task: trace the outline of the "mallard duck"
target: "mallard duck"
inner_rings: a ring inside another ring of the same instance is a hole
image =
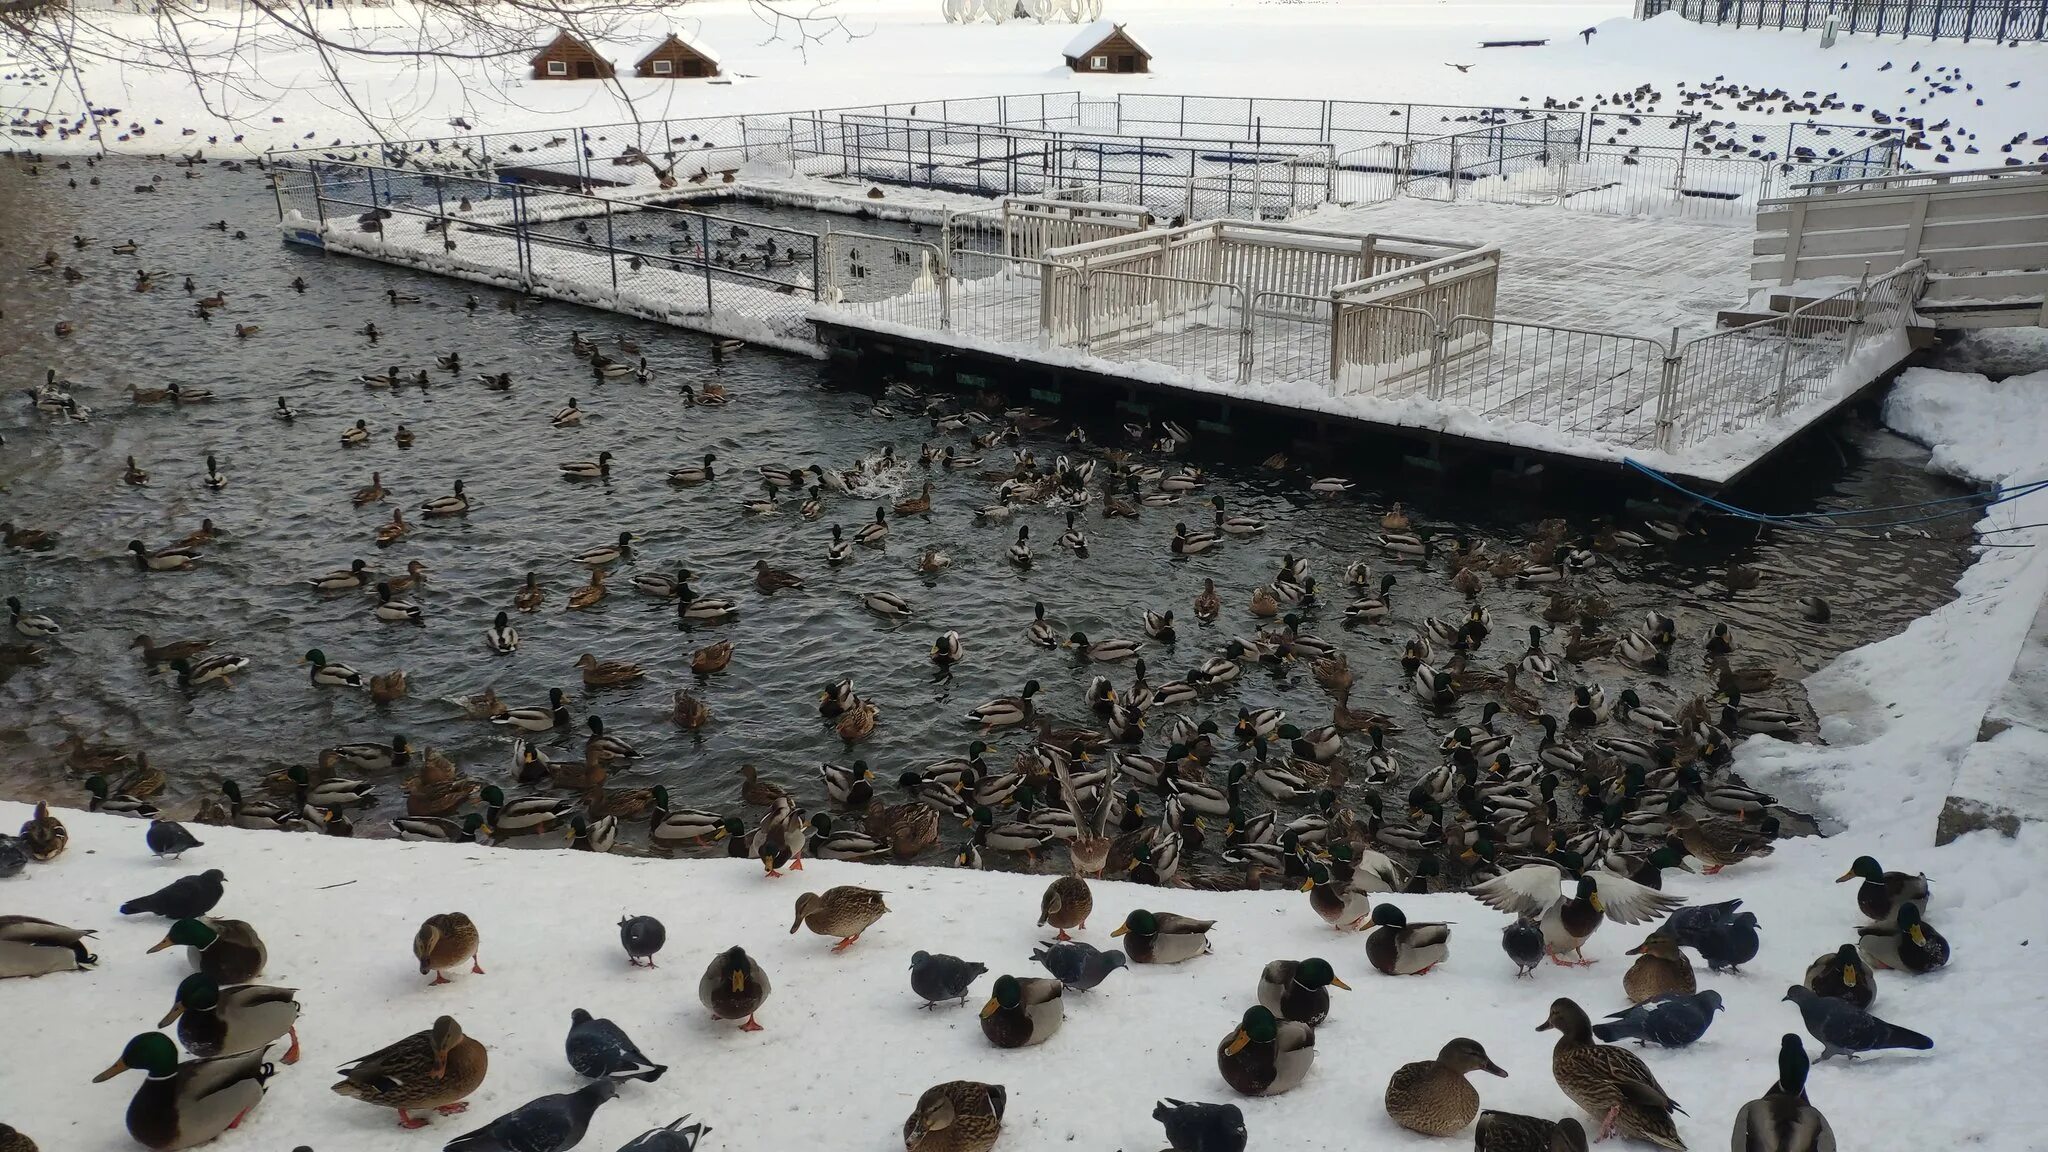
[[[1908,902],[1899,905],[1894,915],[1895,923],[1866,925],[1857,929],[1858,947],[1863,957],[1876,967],[1920,974],[1944,967],[1950,959],[1950,947],[1945,938],[1923,919],[1917,904]]]
[[[642,754],[635,746],[623,739],[606,731],[602,718],[596,715],[586,716],[586,726],[590,734],[586,741],[586,757],[593,757],[600,763],[617,759],[629,761],[640,758]]]
[[[333,687],[340,686],[362,688],[365,683],[364,677],[355,669],[345,664],[329,661],[321,649],[312,649],[307,652],[299,663],[311,666],[310,681],[315,687],[324,686]]]
[[[86,938],[97,934],[92,930],[80,930],[31,916],[0,915],[0,979],[39,976],[51,973],[86,969],[98,963],[98,958],[87,946]]]
[[[991,1043],[998,1048],[1019,1048],[1042,1043],[1058,1032],[1063,1021],[1063,984],[1057,979],[1003,976],[994,983],[991,997],[980,1012],[982,1030]]]
[[[237,1123],[262,1100],[273,1070],[263,1049],[226,1057],[179,1062],[173,1040],[160,1032],[138,1034],[126,1044],[120,1059],[93,1079],[98,1084],[131,1069],[144,1071],[148,1077],[132,1098],[125,1118],[130,1135],[143,1147],[162,1150],[190,1148],[209,1142]]]
[[[890,529],[884,508],[878,506],[875,511],[875,517],[873,521],[856,530],[853,536],[853,542],[865,546],[878,548],[884,545]]]
[[[1053,926],[1057,932],[1056,939],[1062,941],[1071,940],[1068,929],[1073,928],[1085,929],[1087,920],[1093,909],[1092,892],[1086,881],[1077,876],[1058,877],[1049,884],[1042,897],[1040,915],[1037,923],[1038,927]]]
[[[1071,634],[1065,645],[1074,649],[1077,656],[1093,662],[1115,662],[1135,656],[1141,647],[1138,641],[1119,638],[1110,638],[1092,641],[1083,633],[1078,631]]]
[[[878,837],[848,828],[839,828],[829,813],[819,812],[810,817],[806,849],[814,858],[834,860],[853,860],[876,859],[891,853],[890,845]]]
[[[1208,532],[1190,532],[1185,522],[1176,523],[1170,546],[1172,554],[1178,556],[1192,556],[1204,553],[1215,547],[1220,538],[1215,534]]]
[[[464,960],[470,960],[472,974],[484,974],[479,957],[480,935],[474,922],[463,912],[430,915],[417,931],[412,944],[413,954],[418,961],[420,974],[434,973],[433,985],[449,983],[443,970],[456,966]]]
[[[494,725],[532,732],[541,732],[569,726],[570,719],[563,690],[553,687],[549,692],[549,704],[544,707],[526,707],[507,709],[492,716],[491,721]]]
[[[999,697],[971,709],[967,715],[967,721],[980,725],[987,731],[1021,725],[1034,720],[1036,715],[1033,697],[1040,687],[1039,682],[1033,679],[1026,682],[1019,695],[1011,697]]]
[[[692,653],[690,664],[693,675],[708,676],[724,671],[730,664],[735,647],[731,640],[720,640],[699,649]]]
[[[1452,1136],[1464,1130],[1479,1113],[1479,1095],[1466,1078],[1470,1072],[1485,1071],[1503,1078],[1508,1074],[1493,1062],[1477,1041],[1458,1036],[1445,1044],[1435,1059],[1405,1064],[1395,1071],[1385,1091],[1385,1109],[1398,1125],[1426,1136]]]
[[[1924,911],[1931,899],[1930,883],[1924,874],[1910,874],[1884,870],[1872,856],[1858,856],[1847,871],[1837,879],[1837,883],[1858,879],[1862,881],[1856,893],[1857,909],[1870,921],[1877,924],[1893,924],[1900,908],[1907,904],[1915,905],[1917,911]]]
[[[195,919],[182,919],[173,923],[164,938],[146,951],[153,953],[175,946],[184,946],[190,967],[223,985],[244,983],[261,973],[267,961],[267,948],[253,927],[241,920],[203,917]]]
[[[1320,1025],[1328,1015],[1330,1004],[1328,989],[1332,986],[1349,991],[1350,986],[1335,974],[1328,961],[1317,956],[1300,961],[1278,960],[1270,962],[1262,968],[1257,988],[1257,1000],[1278,1018],[1314,1026]]]
[[[365,560],[355,558],[347,568],[335,570],[306,580],[305,584],[317,591],[326,592],[352,591],[367,586],[373,578]]]
[[[399,1127],[411,1130],[426,1125],[427,1119],[409,1116],[408,1111],[432,1109],[446,1116],[467,1110],[464,1100],[480,1086],[488,1071],[488,1053],[482,1044],[464,1034],[454,1017],[439,1016],[431,1028],[408,1036],[377,1051],[349,1062],[341,1070],[342,1080],[332,1086],[334,1093],[398,1111]]]
[[[315,783],[305,767],[295,765],[287,769],[285,776],[293,791],[295,802],[302,811],[308,808],[338,808],[367,806],[375,801],[373,786],[365,782],[338,778],[328,778]]]
[[[529,613],[536,611],[544,602],[546,597],[545,589],[540,585],[536,573],[529,571],[520,590],[515,594],[514,603],[518,610]]]
[[[1481,1110],[1474,1132],[1474,1152],[1588,1152],[1589,1145],[1583,1128],[1577,1119],[1567,1117],[1555,1122],[1538,1117],[1492,1110]]]
[[[1114,937],[1125,938],[1124,948],[1133,964],[1177,964],[1208,952],[1211,947],[1206,935],[1216,921],[1201,920],[1170,913],[1157,913],[1144,909],[1136,909],[1110,934]]]
[[[1218,1045],[1217,1063],[1224,1080],[1234,1089],[1247,1096],[1271,1096],[1289,1091],[1304,1079],[1314,1060],[1314,1028],[1300,1022],[1278,1019],[1268,1008],[1257,1004],[1245,1011],[1240,1024]]]
[[[737,603],[729,598],[699,595],[690,585],[685,584],[676,595],[678,621],[703,622],[722,620],[735,614],[737,610]]]
[[[1540,1030],[1556,1030],[1560,1034],[1552,1055],[1552,1074],[1563,1093],[1587,1112],[1602,1118],[1600,1139],[1616,1132],[1679,1152],[1686,1148],[1675,1128],[1671,1115],[1677,1108],[1640,1058],[1625,1048],[1594,1041],[1591,1023],[1583,1009],[1569,998],[1555,1000]]]
[[[430,777],[424,773],[404,780],[403,788],[407,796],[407,816],[418,818],[428,818],[444,816],[467,803],[478,795],[481,783],[473,778],[456,775]],[[418,839],[441,838],[423,826],[416,830]],[[405,838],[406,829],[400,828],[401,838]]]
[[[594,568],[607,566],[620,561],[630,561],[633,557],[633,546],[641,538],[629,531],[620,531],[615,543],[600,545],[585,549],[569,557],[571,562]]]
[[[763,1030],[754,1017],[769,995],[771,986],[764,969],[739,946],[734,946],[714,958],[700,979],[698,987],[699,1000],[715,1020],[743,1019],[739,1030],[749,1032]]]
[[[636,664],[618,661],[599,661],[593,654],[585,653],[578,658],[575,666],[581,670],[583,682],[587,687],[605,687],[631,683],[640,680],[645,672]],[[499,618],[502,623],[504,616],[502,612]]]
[[[134,556],[138,569],[147,572],[175,572],[190,569],[202,554],[191,548],[172,546],[151,551],[139,540],[131,540],[125,549]]]
[[[905,1152],[988,1152],[997,1141],[1006,1104],[1006,1091],[1002,1086],[970,1081],[951,1081],[933,1086],[922,1094],[904,1126]]]
[[[727,818],[716,812],[693,809],[672,809],[669,793],[665,786],[656,785],[651,791],[652,801],[648,837],[657,844],[666,846],[683,840],[698,846],[708,840],[722,840],[728,835]]]
[[[51,814],[48,803],[39,801],[33,811],[32,817],[21,826],[19,834],[23,847],[31,859],[40,862],[47,862],[62,854],[68,843],[68,832],[64,825]]]
[[[838,717],[835,723],[835,730],[840,739],[850,745],[866,740],[875,730],[879,707],[870,701],[861,701]]]
[[[1819,995],[1845,1000],[1860,1008],[1868,1008],[1874,1001],[1876,989],[1873,969],[1854,944],[1844,944],[1834,952],[1821,955],[1807,967],[1802,984]]]
[[[517,649],[519,642],[518,632],[509,624],[509,614],[500,610],[495,616],[492,624],[486,631],[486,644],[492,651],[502,654],[510,654]]]
[[[217,680],[225,686],[233,687],[231,677],[249,667],[250,659],[236,654],[226,653],[189,660],[177,659],[171,661],[171,668],[176,674],[180,686],[189,689]]]
[[[568,597],[567,606],[572,610],[586,610],[593,607],[603,600],[608,593],[608,589],[605,583],[605,570],[600,567],[594,567],[590,570],[588,583],[584,586],[573,590]]]
[[[805,893],[797,898],[790,934],[795,934],[799,928],[807,927],[816,934],[839,938],[832,950],[837,953],[853,945],[863,932],[889,911],[880,892],[856,886],[835,886],[821,894]]]
[[[1672,935],[1662,931],[1652,932],[1641,944],[1625,953],[1639,957],[1623,976],[1623,991],[1633,1005],[1669,994],[1691,995],[1697,988],[1691,963]]]
[[[1740,693],[1730,693],[1727,698],[1728,709],[1724,711],[1724,719],[1732,712],[1733,730],[1728,734],[1733,735],[1735,731],[1747,733],[1780,735],[1794,731],[1801,724],[1798,713],[1786,709],[1744,705]]]
[[[716,460],[715,454],[707,453],[702,458],[701,464],[680,466],[669,470],[667,476],[668,482],[681,486],[688,486],[711,482],[715,477],[714,465]]]
[[[419,508],[424,515],[431,517],[446,517],[466,514],[470,507],[470,502],[465,492],[463,481],[458,479],[453,482],[451,494],[426,500]]]
[[[401,622],[424,626],[423,611],[417,604],[396,598],[392,585],[389,581],[377,584],[378,603],[372,611],[378,619],[387,622]]]
[[[616,815],[607,815],[594,819],[582,812],[572,813],[568,823],[567,838],[571,849],[607,854],[616,845],[620,817]]]
[[[222,987],[205,974],[193,972],[178,987],[172,1007],[159,1023],[159,1029],[178,1022],[178,1038],[188,1053],[196,1057],[207,1058],[262,1050],[278,1039],[289,1035],[292,1043],[280,1059],[283,1064],[296,1064],[301,1051],[295,1025],[300,1012],[295,989],[246,984]]]
[[[1722,821],[1703,822],[1686,812],[1679,811],[1669,814],[1668,822],[1685,846],[1687,853],[1706,864],[1702,872],[1709,875],[1718,873],[1725,867],[1751,858],[1772,855],[1773,847],[1768,836],[1760,836],[1752,829],[1734,827]]]
[[[1058,830],[1031,823],[1016,821],[996,822],[990,808],[984,805],[973,807],[970,820],[974,828],[973,843],[981,849],[1009,852],[1022,852],[1035,861],[1035,853],[1045,849],[1060,837]]]
[[[385,582],[394,594],[415,590],[424,590],[424,585],[430,573],[422,561],[415,559],[408,562],[404,574],[390,576]]]
[[[149,473],[140,467],[133,455],[127,457],[123,478],[124,482],[129,485],[139,487],[148,485],[149,479]]]
[[[1834,1152],[1837,1143],[1827,1119],[1808,1100],[1804,1089],[1810,1064],[1801,1039],[1795,1034],[1787,1034],[1781,1039],[1777,1078],[1763,1096],[1747,1103],[1736,1113],[1731,1140],[1732,1152]]]
[[[524,796],[508,799],[497,785],[485,785],[478,795],[485,807],[482,834],[494,838],[543,833],[554,829],[578,807],[577,800],[540,796]]]
[[[296,808],[272,802],[245,800],[238,783],[232,779],[223,779],[220,786],[227,803],[227,823],[235,827],[253,830],[296,830],[303,827],[303,814]]]
[[[1570,965],[1559,954],[1568,951],[1578,955],[1578,964],[1590,963],[1582,955],[1582,946],[1606,919],[1630,925],[1656,920],[1685,902],[1681,897],[1668,895],[1607,871],[1588,872],[1577,879],[1573,896],[1565,896],[1566,874],[1559,865],[1546,860],[1520,867],[1467,889],[1468,893],[1495,910],[1541,919],[1545,944],[1555,964]]]
[[[1373,967],[1387,975],[1422,974],[1448,957],[1449,924],[1437,922],[1410,923],[1397,906],[1383,903],[1374,907],[1361,927],[1375,929],[1367,939],[1366,954]]]

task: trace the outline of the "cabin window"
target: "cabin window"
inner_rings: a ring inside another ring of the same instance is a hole
[[[1090,69],[1096,71],[1104,71],[1108,70],[1109,62],[1108,57],[1104,55],[1095,55],[1090,57]]]
[[[547,65],[547,74],[551,76],[566,76],[568,71],[566,62],[561,60],[548,60]]]
[[[673,74],[673,62],[666,59],[658,59],[653,62],[653,73],[657,75],[669,75]]]

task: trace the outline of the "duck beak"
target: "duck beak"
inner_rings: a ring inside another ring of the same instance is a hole
[[[1858,976],[1855,968],[1844,968],[1842,975],[1842,981],[1844,986],[1848,988],[1852,988],[1856,986],[1858,981]]]
[[[1241,1027],[1235,1033],[1226,1046],[1225,1051],[1226,1055],[1234,1055],[1241,1051],[1250,1041],[1250,1037]]]
[[[1856,877],[1853,870],[1844,873],[1836,879],[1836,883],[1846,882]]]
[[[995,998],[991,998],[984,1005],[980,1012],[980,1017],[985,1019],[991,1016],[1000,1009],[999,1003]]]
[[[93,1078],[93,1083],[100,1083],[112,1078],[128,1070],[128,1066],[122,1060],[117,1060],[114,1064]]]
[[[170,1011],[162,1018],[156,1027],[161,1028],[167,1027],[181,1016],[185,1010],[182,1002],[175,1003]]]
[[[1537,1027],[1535,1031],[1539,1032],[1551,1030],[1553,1026],[1547,1019],[1545,1022]]]
[[[1483,1067],[1484,1070],[1499,1077],[1508,1078],[1508,1073],[1495,1064],[1490,1059]]]
[[[1299,891],[1308,892],[1313,890],[1314,886],[1313,879],[1303,881]]]
[[[1112,937],[1122,937],[1128,933],[1128,928],[1124,925],[1120,925],[1114,929],[1110,933]]]
[[[1346,983],[1340,978],[1333,976],[1331,980],[1331,984],[1339,988],[1347,991],[1351,991],[1351,986]]]
[[[163,950],[173,946],[173,942],[167,935],[166,937],[146,950],[146,954],[152,954]]]
[[[746,974],[742,971],[735,971],[731,977],[731,989],[734,994],[742,994],[745,990]]]
[[[1596,890],[1595,892],[1590,895],[1588,902],[1595,911],[1604,914],[1604,902]]]
[[[1645,945],[1639,945],[1631,949],[1625,950],[1625,955],[1638,955],[1643,954]]]
[[[1471,848],[1467,848],[1460,853],[1460,859],[1464,861],[1470,861],[1478,858],[1475,850]]]

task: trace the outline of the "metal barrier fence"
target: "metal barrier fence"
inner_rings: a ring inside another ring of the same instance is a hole
[[[1694,22],[1759,28],[1808,30],[1826,28],[1832,17],[1838,31],[1942,39],[2013,41],[2037,41],[2048,39],[2048,7],[2039,0],[1638,0],[1638,19],[1645,19],[1670,11]]]

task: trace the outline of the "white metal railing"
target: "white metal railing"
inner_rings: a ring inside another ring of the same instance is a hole
[[[1901,172],[1838,179],[1803,181],[1788,185],[1788,191],[1815,193],[1900,189],[1968,183],[2048,174],[2048,164],[2036,163],[1955,170],[1951,171]]]
[[[1141,206],[1096,202],[1079,202],[1054,199],[1008,197],[1001,207],[1004,252],[1009,255],[1039,258],[1049,250],[1126,235],[1150,229],[1155,221],[1150,211]]]

